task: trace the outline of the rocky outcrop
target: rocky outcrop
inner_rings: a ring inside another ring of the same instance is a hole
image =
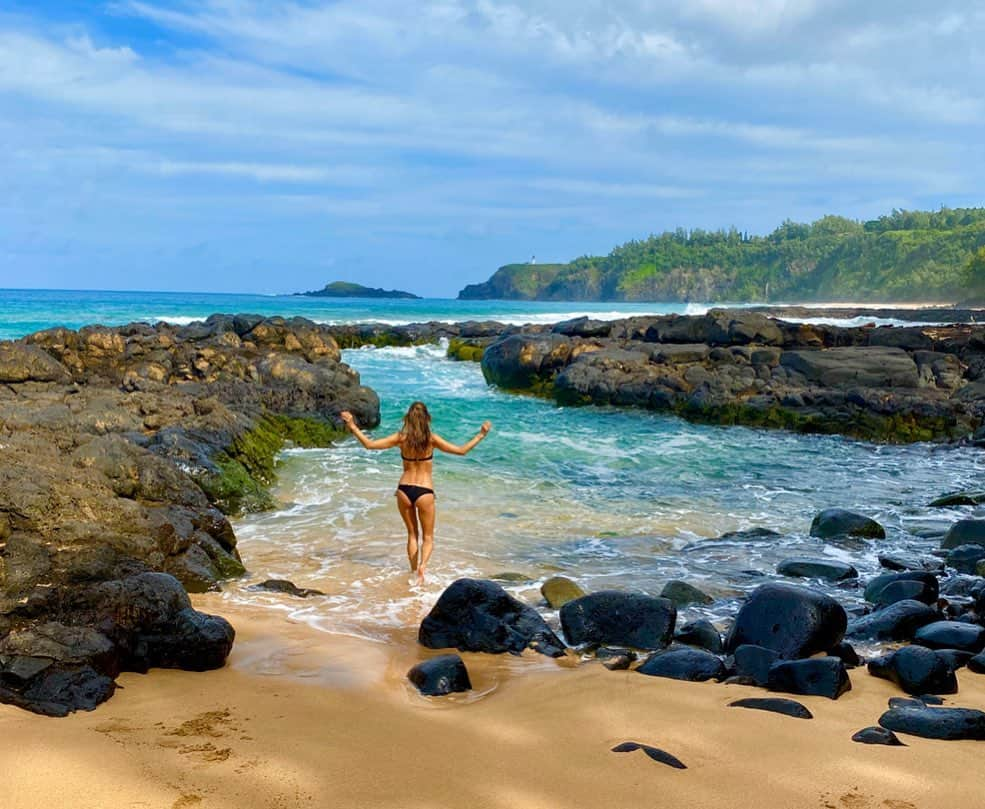
[[[52,329],[0,344],[0,663],[0,699],[50,713],[92,707],[113,692],[109,684],[119,671],[159,665],[206,668],[222,665],[233,638],[226,622],[192,611],[181,586],[192,592],[216,588],[221,580],[245,572],[226,513],[269,506],[275,455],[287,440],[302,445],[323,445],[339,434],[333,422],[340,409],[351,409],[363,425],[378,423],[378,399],[340,359],[339,347],[327,329],[305,320],[222,315],[185,326],[134,324],[117,328]],[[130,614],[105,594],[149,587],[156,593],[147,609]]]
[[[670,411],[696,421],[783,428],[804,432],[837,433],[881,441],[902,442],[970,437],[985,421],[985,326],[847,328],[782,322],[747,310],[713,310],[702,316],[635,317],[602,325],[585,319],[555,325],[550,333],[523,328],[504,335],[485,349],[481,363],[486,380],[503,388],[547,395],[564,404],[609,404]]]

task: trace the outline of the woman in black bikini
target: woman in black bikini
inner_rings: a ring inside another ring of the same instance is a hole
[[[434,449],[457,455],[464,455],[473,449],[491,430],[491,422],[485,421],[476,435],[462,446],[452,444],[430,430],[431,417],[424,402],[414,402],[407,411],[400,431],[380,439],[371,439],[360,430],[350,412],[344,410],[340,415],[344,423],[366,449],[377,450],[400,447],[403,464],[403,472],[396,490],[397,507],[408,531],[407,552],[411,570],[417,572],[418,582],[423,582],[433,547],[435,516],[435,499],[432,475]]]

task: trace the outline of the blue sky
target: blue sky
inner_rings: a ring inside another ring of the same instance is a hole
[[[831,212],[865,219],[899,209],[985,204],[985,8],[978,3],[853,0],[626,0],[619,2],[564,0],[366,0],[308,1],[5,0],[0,6],[0,287],[29,287],[284,292],[316,288],[336,278],[448,298],[507,262],[565,260],[678,226],[769,231],[786,218],[809,220]]]

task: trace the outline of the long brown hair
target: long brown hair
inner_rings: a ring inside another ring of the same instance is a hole
[[[431,431],[430,426],[431,416],[425,404],[420,401],[415,401],[410,406],[403,420],[403,426],[401,432],[403,436],[403,445],[411,455],[425,456],[431,448]]]

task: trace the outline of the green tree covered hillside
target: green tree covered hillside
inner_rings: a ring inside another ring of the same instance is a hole
[[[501,298],[505,299],[745,302],[750,301],[961,301],[985,297],[985,209],[943,209],[935,212],[897,211],[866,223],[830,215],[808,224],[786,221],[767,236],[749,236],[734,229],[713,231],[679,229],[621,245],[604,257],[583,256],[565,265],[514,264],[501,267],[488,282],[467,286],[458,297],[465,299]]]

